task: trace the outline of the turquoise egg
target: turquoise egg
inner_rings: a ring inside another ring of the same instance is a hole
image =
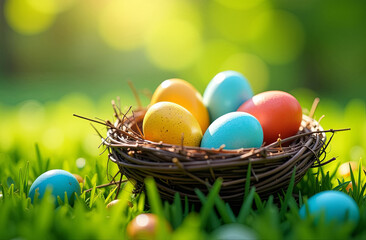
[[[217,74],[210,82],[205,90],[203,97],[203,101],[208,110],[210,117],[210,121],[212,122],[219,117],[227,113],[236,111],[240,105],[252,97],[253,93],[250,85],[246,78],[241,74],[235,71],[225,71]]]
[[[201,147],[206,148],[220,148],[224,143],[225,145],[224,149],[254,148],[260,148],[263,142],[263,131],[261,126],[257,119],[249,113],[239,112],[232,112],[224,115],[218,118],[209,126],[204,135],[201,142]]]
[[[319,221],[323,214],[326,222],[336,221],[337,222],[343,222],[348,220],[352,222],[357,223],[360,217],[358,205],[356,203],[350,196],[342,192],[338,191],[325,191],[316,194],[310,198],[307,203],[310,216],[314,216],[316,222],[320,222]],[[306,207],[307,206],[303,205],[299,212],[301,218],[304,219],[307,217]]]
[[[256,233],[251,229],[241,224],[235,223],[230,223],[232,224],[227,224],[220,227],[213,231],[211,235],[210,239],[215,240],[254,240],[258,239],[258,237]]]
[[[80,186],[76,178],[70,173],[64,170],[57,169],[51,170],[46,172],[41,175],[35,180],[31,186],[29,193],[29,197],[30,197],[33,203],[35,195],[37,189],[39,194],[38,199],[42,199],[48,187],[51,191],[52,196],[54,196],[55,200],[55,205],[58,206],[57,196],[59,196],[64,203],[65,199],[65,191],[68,198],[69,203],[73,204],[74,197],[74,193],[80,195],[81,191]]]

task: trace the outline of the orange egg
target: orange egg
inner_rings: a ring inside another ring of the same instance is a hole
[[[349,183],[346,188],[346,190],[348,193],[351,189],[353,192],[353,186],[352,182],[349,182]]]
[[[241,105],[238,109],[238,111],[246,112],[252,114],[260,123],[262,127],[264,136],[264,143],[269,144],[275,142],[279,138],[284,139],[297,133],[301,124],[302,118],[302,109],[295,97],[288,93],[280,91],[267,91],[256,95]]]
[[[126,228],[128,239],[134,240],[141,239],[148,239],[150,240],[157,239],[158,223],[158,217],[154,214],[149,213],[145,214],[141,214],[137,216],[127,225],[127,230]],[[171,231],[171,226],[166,222],[166,226],[169,231]]]
[[[209,115],[207,110],[203,102],[201,94],[188,82],[180,79],[168,79],[161,83],[155,91],[152,97],[150,105],[152,105],[158,102],[166,101],[175,103],[187,109],[197,120],[200,125],[203,134],[209,125]]]
[[[79,183],[83,183],[84,181],[84,180],[81,176],[77,174],[73,174],[73,175],[77,180]]]

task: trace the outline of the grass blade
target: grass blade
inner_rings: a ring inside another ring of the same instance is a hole
[[[292,195],[295,182],[296,167],[295,165],[291,178],[290,183],[288,188],[284,199],[282,205],[281,203],[280,218],[283,219],[285,214],[287,210],[289,200],[290,200],[291,197],[292,199]]]
[[[172,216],[173,214],[172,223],[174,228],[178,227],[182,222],[183,220],[183,214],[182,205],[179,193],[175,193],[174,200],[172,207]]]
[[[209,216],[207,220],[211,229],[214,229],[220,226],[221,224],[221,222],[214,209],[212,208],[210,212],[209,211]],[[195,189],[195,191],[203,206],[207,203],[207,200],[205,196],[199,189]],[[203,227],[204,227],[208,224],[202,224]],[[202,219],[201,222],[202,223]],[[193,212],[193,209],[192,210]]]
[[[164,211],[157,187],[155,182],[153,178],[149,177],[145,179],[145,182],[147,194],[151,208],[152,212],[156,214],[157,215],[159,220],[158,225],[158,231],[159,229],[157,236],[158,239],[164,239],[168,238],[168,236],[169,232],[167,228],[167,224],[165,224],[166,220],[164,215]]]
[[[250,189],[250,184],[251,168],[251,163],[250,161],[247,169],[247,172],[245,186],[245,190],[244,199],[248,196]]]
[[[218,211],[221,216],[224,223],[226,224],[235,222],[235,217],[233,220],[230,216],[230,214],[227,207],[226,206],[223,200],[218,196],[215,199],[215,204]]]
[[[240,210],[239,214],[237,218],[237,222],[243,224],[244,224],[247,217],[248,217],[252,206],[255,193],[255,187],[252,187],[247,197],[243,203]]]
[[[210,212],[212,212],[214,204],[215,204],[215,198],[217,198],[221,187],[222,181],[222,179],[220,178],[216,180],[209,193],[206,202],[203,202],[203,206],[200,213],[201,217],[201,227],[204,227],[206,224],[210,214]],[[197,188],[195,191],[198,197],[200,192]]]

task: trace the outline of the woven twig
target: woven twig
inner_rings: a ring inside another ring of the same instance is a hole
[[[240,149],[236,150],[214,149],[205,149],[197,147],[189,147],[153,142],[145,140],[141,132],[143,118],[147,109],[140,109],[128,117],[124,114],[119,114],[120,110],[114,105],[116,121],[113,125],[108,121],[101,123],[107,126],[107,138],[102,141],[109,151],[109,159],[119,166],[120,172],[128,178],[136,181],[137,192],[143,190],[144,179],[148,176],[154,177],[162,198],[171,201],[177,191],[181,197],[187,196],[190,201],[195,202],[199,200],[194,191],[196,187],[206,194],[210,187],[217,178],[222,178],[223,182],[220,195],[223,199],[231,203],[241,203],[243,196],[249,162],[252,168],[250,175],[251,186],[255,186],[257,193],[261,196],[268,196],[272,194],[276,194],[289,185],[292,172],[296,165],[295,183],[299,182],[309,168],[321,166],[333,160],[325,160],[325,150],[332,137],[326,142],[326,133],[333,134],[338,131],[348,130],[349,129],[329,130],[323,130],[317,121],[304,115],[298,134],[257,149]]]

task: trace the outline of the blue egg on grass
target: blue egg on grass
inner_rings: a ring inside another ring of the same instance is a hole
[[[31,186],[29,193],[29,197],[30,197],[33,203],[35,195],[37,189],[39,194],[38,198],[40,199],[43,198],[47,188],[50,188],[52,196],[54,196],[55,200],[55,205],[58,206],[57,195],[64,203],[65,199],[65,191],[67,194],[68,200],[72,205],[74,198],[74,193],[80,195],[81,191],[80,186],[76,178],[70,173],[64,170],[54,169],[56,170],[51,170],[46,172],[41,175],[35,180]]]
[[[232,112],[224,115],[215,120],[208,128],[205,133],[202,139],[201,143],[201,147],[206,148],[220,148],[224,143],[225,145],[224,149],[254,148],[260,148],[263,142],[263,131],[261,126],[259,122],[255,117],[248,113],[240,112]]]
[[[316,222],[318,222],[323,214],[326,222],[336,221],[340,223],[344,222],[348,220],[355,223],[359,221],[360,216],[358,206],[354,200],[348,195],[342,192],[338,191],[325,191],[316,194],[309,199],[307,203],[308,204],[309,214],[314,217]],[[307,212],[306,207],[304,204],[300,209],[299,213],[301,218],[304,219],[307,217]]]
[[[227,113],[236,111],[240,105],[252,97],[253,93],[250,85],[247,79],[241,74],[235,71],[225,71],[217,74],[210,82],[204,92],[203,97],[203,101],[208,110],[210,117],[210,121],[212,122],[219,117]]]
[[[221,226],[212,232],[211,237],[210,239],[215,240],[254,240],[258,239],[258,237],[256,233],[251,229],[241,224],[235,223],[230,223],[232,224],[228,224]]]

